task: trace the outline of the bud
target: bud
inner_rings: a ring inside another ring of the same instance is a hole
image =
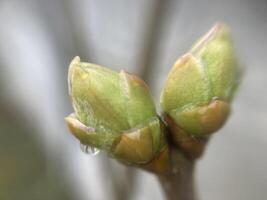
[[[119,73],[98,65],[87,63],[82,63],[77,56],[70,64],[69,73],[69,91],[75,112],[66,118],[69,128],[73,135],[79,139],[82,144],[88,145],[105,151],[111,156],[125,163],[134,164],[147,163],[160,153],[163,146],[162,133],[162,126],[161,122],[157,116],[155,106],[153,100],[145,83],[137,77],[122,71]]]
[[[170,127],[174,141],[192,158],[200,156],[204,148],[206,142],[210,134],[218,130],[225,122],[230,112],[230,103],[233,97],[239,81],[239,75],[238,66],[233,47],[228,27],[223,24],[217,24],[203,37],[195,44],[191,50],[179,59],[174,65],[169,74],[162,92],[160,102],[164,118]]]

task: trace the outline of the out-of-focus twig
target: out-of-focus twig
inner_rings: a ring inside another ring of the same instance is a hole
[[[153,62],[156,51],[155,50],[157,44],[157,40],[159,40],[161,35],[160,32],[161,27],[162,29],[163,17],[165,14],[166,9],[166,5],[167,5],[169,0],[158,0],[160,1],[156,1],[153,5],[153,10],[148,18],[148,22],[146,26],[146,31],[143,37],[143,52],[140,59],[140,75],[142,79],[149,83],[151,78],[151,74],[153,69]]]

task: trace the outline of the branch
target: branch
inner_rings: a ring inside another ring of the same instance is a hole
[[[165,193],[167,200],[195,200],[194,189],[194,161],[191,161],[187,159],[178,151],[174,149],[171,152],[171,157],[172,163],[170,172],[166,174],[162,175],[157,175],[160,182]]]

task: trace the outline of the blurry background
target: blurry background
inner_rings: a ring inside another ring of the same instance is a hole
[[[163,194],[155,178],[151,174],[135,169],[127,168],[107,158],[103,152],[95,156],[90,156],[81,152],[78,141],[71,136],[66,128],[64,117],[72,112],[67,89],[67,76],[68,64],[74,56],[79,55],[82,60],[110,67],[115,70],[124,69],[129,72],[137,74],[148,82],[155,100],[158,101],[160,91],[169,70],[175,60],[189,49],[193,42],[208,30],[216,21],[225,21],[231,26],[236,48],[241,61],[245,67],[245,74],[240,91],[233,106],[233,113],[225,127],[213,137],[203,158],[198,162],[196,176],[197,191],[200,200],[265,200],[267,193],[267,157],[265,153],[267,149],[267,45],[267,0],[137,0],[133,1],[117,0],[0,0],[0,176],[0,200],[49,200],[145,200],[149,199],[164,200]]]

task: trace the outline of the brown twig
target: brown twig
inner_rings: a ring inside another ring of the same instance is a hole
[[[161,128],[163,128],[166,144],[166,145],[162,150],[160,154],[156,157],[149,163],[141,167],[146,170],[154,173],[157,177],[164,191],[166,196],[166,200],[195,200],[194,185],[194,170],[195,160],[198,158],[193,158],[189,156],[180,148],[175,144],[170,134],[172,130],[166,125]]]
[[[194,189],[194,161],[187,159],[183,154],[178,151],[174,149],[170,152],[171,154],[171,161],[172,163],[170,172],[166,174],[162,175],[158,175],[158,178],[161,184],[166,196],[167,200],[195,200]]]

